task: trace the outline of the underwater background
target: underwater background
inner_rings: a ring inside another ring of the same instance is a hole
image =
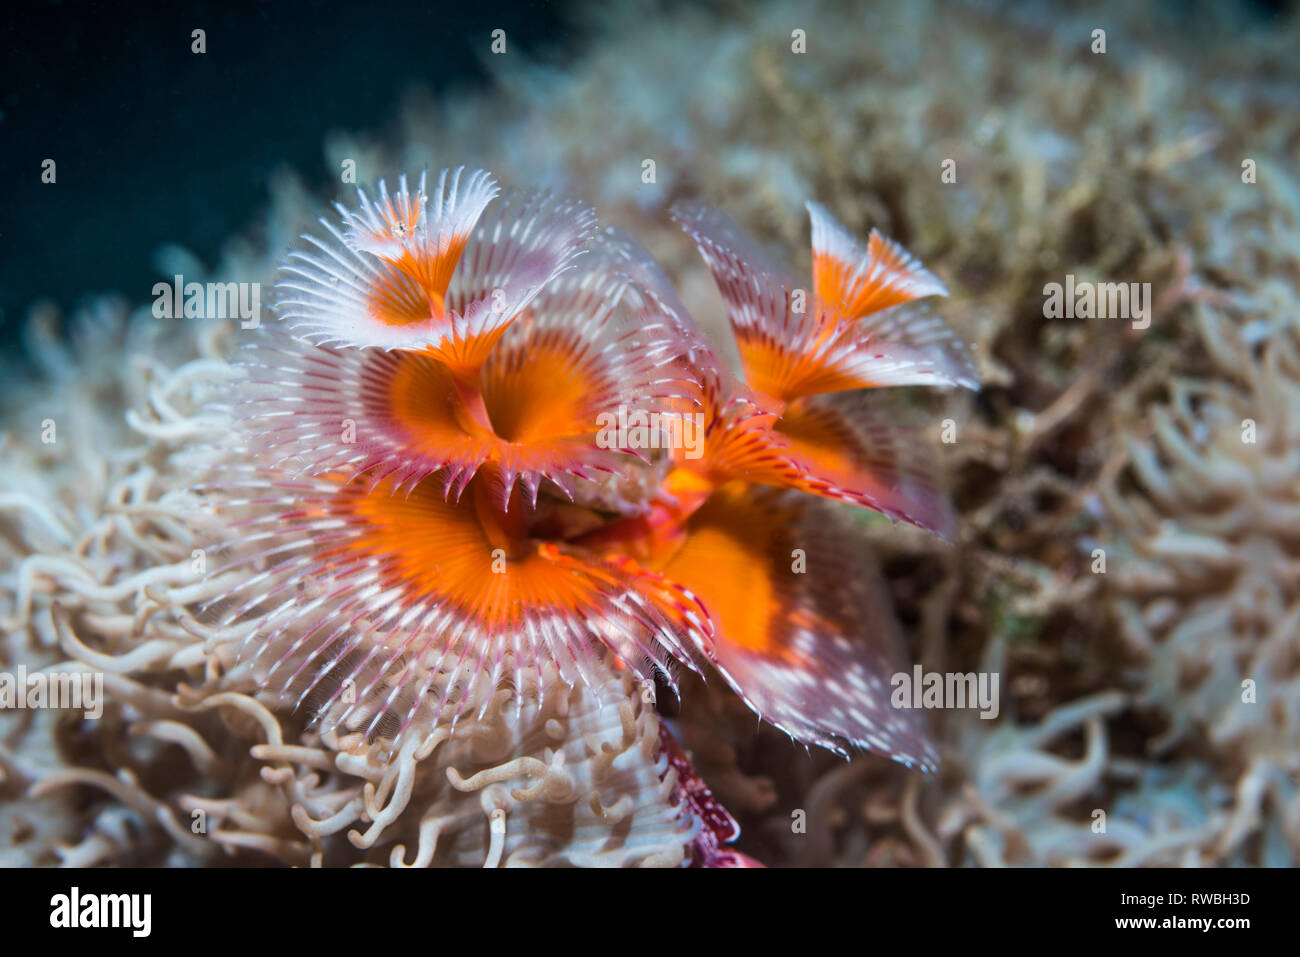
[[[724,328],[722,308],[693,247],[666,215],[672,202],[699,197],[720,206],[770,249],[806,249],[805,200],[820,200],[857,236],[879,226],[948,284],[943,315],[976,349],[984,388],[974,395],[908,397],[941,456],[962,531],[953,548],[915,529],[859,518],[880,562],[910,655],[928,671],[999,673],[1003,696],[996,720],[966,710],[927,713],[943,765],[927,776],[866,754],[850,762],[790,742],[717,684],[686,680],[675,714],[591,715],[589,733],[635,756],[667,721],[705,783],[742,825],[736,848],[767,865],[1295,865],[1300,857],[1300,180],[1300,12],[1290,3],[899,3],[393,5],[345,12],[330,4],[177,5],[18,4],[5,7],[0,153],[9,192],[1,206],[0,664],[36,669],[72,660],[106,672],[107,718],[92,725],[62,714],[0,714],[0,862],[10,865],[284,863],[684,863],[654,768],[633,768],[620,786],[646,799],[645,827],[606,857],[612,827],[598,813],[575,828],[542,799],[513,805],[504,840],[494,842],[484,795],[555,744],[530,731],[458,752],[345,759],[296,721],[206,674],[185,585],[159,570],[188,560],[186,456],[204,434],[208,374],[243,341],[237,324],[154,319],[152,284],[171,275],[272,285],[285,250],[352,189],[338,174],[352,161],[358,185],[463,163],[582,197],[651,250],[705,328]],[[1151,284],[1150,323],[1046,315],[1045,286],[1077,280]],[[476,787],[448,786],[447,768],[472,766],[492,770]],[[51,417],[78,440],[43,445],[40,424]],[[196,807],[220,824],[199,838],[187,826]],[[492,30],[505,29],[507,53],[491,53]],[[206,53],[191,53],[193,29],[206,30]],[[57,181],[41,182],[45,159],[57,161]]]
[[[320,151],[323,138],[334,130],[363,129],[379,133],[394,126],[403,98],[416,87],[444,94],[488,86],[491,76],[481,41],[495,27],[509,27],[513,47],[524,56],[560,55],[578,41],[572,8],[562,2],[451,6],[411,2],[385,3],[381,16],[364,16],[327,2],[222,4],[37,2],[7,5],[1,16],[5,41],[0,129],[5,172],[17,186],[0,213],[0,236],[22,241],[25,257],[9,256],[0,268],[0,298],[6,338],[15,336],[24,311],[35,299],[49,297],[66,309],[94,293],[151,287],[161,274],[153,252],[166,243],[181,243],[204,261],[215,262],[230,235],[243,231],[268,203],[272,174],[290,168],[319,191],[338,179]],[[31,157],[63,160],[58,191],[32,189],[21,169]],[[205,28],[212,44],[201,58],[191,53],[191,30]],[[34,229],[37,221],[67,223],[69,228]]]

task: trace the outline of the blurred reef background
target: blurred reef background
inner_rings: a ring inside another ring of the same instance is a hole
[[[661,261],[704,326],[722,323],[721,306],[690,242],[665,215],[677,198],[706,199],[807,269],[805,199],[819,199],[859,236],[874,226],[903,243],[950,287],[941,312],[976,347],[985,385],[977,396],[912,396],[946,465],[963,532],[957,548],[885,521],[868,525],[914,657],[929,671],[999,671],[1002,713],[930,712],[944,767],[927,777],[866,755],[850,763],[791,744],[721,688],[690,682],[672,726],[703,777],[744,828],[737,848],[770,865],[1295,865],[1300,862],[1300,179],[1300,14],[1292,4],[898,2],[882,3],[570,4],[472,10],[450,23],[417,6],[344,19],[321,5],[276,4],[210,17],[204,56],[189,54],[189,34],[206,16],[165,12],[138,29],[100,7],[90,33],[72,4],[6,10],[8,61],[0,130],[11,193],[0,223],[5,382],[0,399],[0,665],[82,662],[109,673],[107,717],[93,724],[63,713],[0,714],[0,863],[426,862],[674,863],[675,824],[647,814],[642,853],[606,856],[599,817],[569,832],[536,801],[494,849],[480,792],[511,780],[511,761],[549,746],[525,734],[492,755],[343,755],[205,666],[201,628],[189,617],[187,455],[218,427],[202,411],[244,335],[235,322],[158,321],[149,312],[158,277],[272,283],[282,252],[337,199],[351,199],[337,172],[352,159],[361,186],[405,171],[480,164],[508,184],[546,184],[593,202],[602,221],[629,229]],[[1116,319],[1044,319],[1044,284],[1077,280],[1151,283],[1155,303],[1149,329]],[[660,720],[638,709],[592,728],[634,758]],[[506,769],[463,788],[447,781],[448,760]],[[197,838],[186,823],[202,807],[220,826]],[[139,71],[115,86],[93,82],[123,62]],[[44,419],[53,417],[68,440],[39,442]],[[57,185],[39,183],[44,157],[59,161]],[[506,30],[508,53],[489,53],[492,29]],[[956,421],[957,442],[939,443],[943,419]],[[791,31],[805,30],[807,53],[791,53]],[[1106,53],[1091,52],[1095,29],[1106,30]],[[944,160],[955,160],[956,183],[941,182]]]

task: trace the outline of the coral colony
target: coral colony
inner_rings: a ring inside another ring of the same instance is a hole
[[[865,390],[911,384],[977,387],[970,352],[921,300],[947,291],[899,246],[873,232],[864,246],[812,203],[812,284],[770,263],[725,215],[707,207],[678,207],[673,215],[698,246],[725,301],[744,375],[733,375],[718,359],[653,261],[629,237],[599,228],[589,208],[536,191],[499,192],[488,173],[456,170],[368,198],[286,260],[279,334],[254,351],[235,411],[251,459],[214,481],[211,496],[236,521],[220,575],[234,582],[209,608],[224,630],[239,632],[260,683],[333,727],[397,741],[501,706],[517,709],[547,693],[549,668],[566,688],[589,683],[608,662],[635,675],[645,689],[677,689],[677,670],[716,671],[756,713],[798,740],[842,753],[859,747],[929,770],[937,759],[914,713],[890,707],[889,675],[898,670],[889,610],[852,529],[825,499],[854,503],[951,539],[955,521],[916,440],[870,406]]]
[[[155,251],[156,276],[127,280],[68,316],[34,304],[0,393],[0,865],[668,866],[751,864],[730,845],[778,866],[1294,866],[1300,862],[1300,191],[1295,188],[1294,17],[1278,13],[1255,41],[1221,43],[1236,15],[1113,3],[1087,14],[914,0],[847,17],[844,3],[756,3],[737,10],[604,4],[590,45],[561,70],[517,51],[487,60],[493,83],[410,101],[387,134],[333,132],[322,158],[345,182],[471,158],[511,182],[571,189],[638,238],[600,227],[588,206],[531,191],[499,192],[489,174],[451,171],[363,195],[318,230],[319,196],[291,170],[270,178],[267,210],[210,257],[171,244]],[[944,312],[978,347],[982,395],[969,351],[930,312],[945,286],[869,223],[938,261],[957,295]],[[939,390],[949,386],[944,424],[925,437],[903,424]],[[705,196],[770,245],[758,246],[723,214],[680,199]],[[72,923],[94,897],[65,887]],[[813,196],[809,270],[801,204]],[[45,159],[40,190],[60,190]]]

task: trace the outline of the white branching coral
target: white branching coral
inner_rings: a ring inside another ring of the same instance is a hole
[[[1145,668],[1137,705],[1158,708],[1169,725],[1150,748],[1163,755],[1195,736],[1238,771],[1233,819],[1218,836],[1213,855],[1227,861],[1244,853],[1242,842],[1271,819],[1296,859],[1300,858],[1300,806],[1294,777],[1300,773],[1300,493],[1300,317],[1293,311],[1244,321],[1204,302],[1197,308],[1196,324],[1214,375],[1171,381],[1168,402],[1151,410],[1148,442],[1132,436],[1128,444],[1137,488],[1127,490],[1114,481],[1101,491],[1121,538],[1123,572],[1110,579],[1124,636]]]

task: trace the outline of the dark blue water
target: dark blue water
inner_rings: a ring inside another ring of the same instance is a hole
[[[328,180],[322,157],[322,139],[331,128],[381,132],[393,121],[403,93],[416,84],[432,90],[487,82],[480,60],[495,28],[506,29],[510,48],[549,60],[564,59],[577,34],[567,3],[324,2],[9,2],[0,5],[0,328],[0,349],[12,350],[24,312],[36,298],[51,298],[67,309],[96,292],[120,290],[142,300],[156,278],[151,256],[162,242],[179,242],[209,264],[216,261],[222,242],[251,222],[266,203],[268,174],[287,164],[322,189]],[[206,30],[206,54],[191,53],[191,30]],[[42,161],[55,159],[57,183],[41,183]]]

